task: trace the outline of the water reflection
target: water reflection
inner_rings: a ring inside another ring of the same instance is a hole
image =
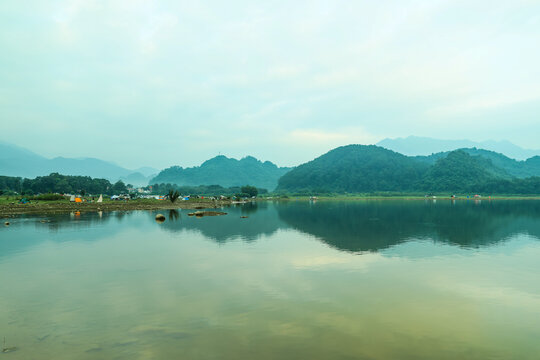
[[[281,228],[287,228],[288,226],[280,220],[275,205],[266,203],[248,203],[243,205],[226,207],[218,210],[228,213],[226,215],[220,216],[200,217],[202,218],[185,216],[181,221],[167,221],[161,225],[163,229],[172,232],[180,232],[186,230],[192,230],[201,232],[204,236],[219,243],[240,239],[249,242],[255,241],[262,236],[267,236],[272,234]],[[179,212],[181,217],[182,212],[186,213],[192,210]],[[248,218],[242,218],[242,216],[248,216]]]
[[[240,207],[242,215],[248,215],[253,214],[259,210],[259,208],[263,209],[267,209],[268,207],[268,203],[249,202]]]
[[[252,203],[239,207],[227,208],[228,215],[214,218],[194,219],[178,222],[170,222],[163,224],[164,229],[175,232],[185,229],[197,230],[218,243],[240,238],[246,241],[255,241],[262,235],[269,235],[280,229],[292,228],[311,235],[337,249],[352,252],[376,251],[396,245],[412,239],[427,239],[438,242],[470,248],[492,245],[505,240],[516,234],[528,234],[540,239],[540,201],[500,201],[496,202],[462,201],[365,201],[335,202],[329,201],[307,202],[300,201],[276,203]],[[249,214],[247,219],[240,218]]]
[[[169,221],[175,221],[179,219],[180,218],[180,214],[178,210],[174,209],[170,209],[172,210],[169,210],[169,217],[168,215]]]
[[[321,201],[315,202],[292,201],[277,203],[257,202],[223,208],[228,215],[202,218],[182,216],[187,210],[168,210],[167,220],[160,224],[161,229],[174,233],[187,230],[200,232],[206,237],[219,243],[240,239],[249,242],[255,241],[264,236],[269,236],[279,230],[292,228],[310,235],[336,249],[352,252],[378,251],[414,239],[424,239],[469,248],[476,248],[504,241],[516,234],[526,234],[540,239],[540,201],[534,201],[380,201]],[[112,212],[56,214],[42,216],[20,216],[11,220],[11,226],[1,228],[0,232],[21,238],[17,244],[0,242],[0,257],[10,252],[9,247],[31,246],[38,240],[24,237],[22,227],[33,226],[38,230],[56,234],[53,241],[66,241],[73,238],[73,232],[79,238],[90,242],[102,235],[115,233],[123,229],[119,225],[124,223],[131,228],[154,227],[155,211]]]
[[[0,335],[7,334],[7,346],[17,346],[17,351],[5,355],[11,359],[132,359],[142,357],[165,359],[336,359],[536,359],[540,350],[538,318],[540,306],[538,222],[540,215],[538,202],[436,202],[416,201],[313,202],[259,203],[222,209],[229,215],[199,218],[187,216],[187,209],[161,213],[167,218],[161,225],[155,222],[156,211],[66,214],[37,217],[21,216],[10,219],[12,226],[0,229],[0,282],[5,291],[0,291]],[[433,253],[451,248],[450,252],[436,257],[408,257],[408,250],[415,247]]]
[[[381,250],[411,239],[427,239],[467,247],[477,247],[495,244],[519,233],[530,234],[540,239],[540,202],[536,201],[462,202],[384,201],[365,201],[361,202],[321,202],[314,204],[297,202],[278,207],[279,218],[291,227],[315,236],[335,248],[352,252]]]
[[[0,258],[8,257],[13,254],[23,252],[27,249],[38,245],[44,241],[44,238],[54,242],[60,242],[83,241],[88,242],[95,241],[104,237],[113,235],[124,230],[122,226],[118,226],[122,219],[130,219],[135,214],[140,212],[101,212],[88,212],[54,213],[43,215],[20,215],[10,219],[11,223],[10,227],[5,229],[0,230]],[[130,222],[130,227],[141,227],[141,222]]]

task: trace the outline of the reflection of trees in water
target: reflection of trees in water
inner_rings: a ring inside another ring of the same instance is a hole
[[[374,251],[398,244],[412,238],[426,238],[467,247],[475,247],[488,245],[502,241],[517,233],[527,233],[540,238],[540,201],[505,201],[476,203],[459,201],[454,204],[450,202],[394,201],[366,201],[364,202],[320,202],[316,204],[302,203],[291,203],[278,207],[279,217],[290,226],[304,232],[317,236],[333,247],[348,251]]]
[[[267,203],[264,203],[260,204],[257,202],[247,202],[249,203],[244,204],[239,207],[242,215],[246,216],[255,213],[260,208],[261,210],[267,208]]]
[[[540,201],[485,201],[477,204],[473,201],[456,201],[454,205],[449,201],[439,201],[435,203],[428,201],[368,201],[334,202],[320,201],[316,203],[305,202],[257,203],[223,209],[229,215],[198,218],[181,216],[183,211],[172,210],[168,214],[168,220],[159,226],[167,231],[178,232],[184,229],[195,230],[218,243],[236,239],[255,241],[262,235],[270,235],[279,229],[292,227],[302,232],[313,235],[336,249],[355,252],[362,251],[376,251],[415,238],[423,238],[466,247],[480,247],[500,242],[518,233],[526,233],[540,239]],[[0,258],[43,241],[43,236],[36,236],[35,229],[52,233],[49,239],[53,241],[93,241],[112,236],[123,231],[147,226],[152,229],[155,225],[154,219],[156,211],[140,211],[122,212],[113,212],[70,214],[52,214],[45,216],[24,215],[13,221],[11,227],[0,230]],[[26,231],[12,231],[20,227],[29,227]],[[249,218],[240,218],[248,214]]]
[[[262,203],[247,204],[227,209],[228,215],[215,217],[189,218],[181,222],[166,222],[161,226],[170,231],[180,231],[184,229],[198,230],[204,235],[219,243],[238,238],[248,241],[253,241],[263,234],[270,235],[280,228],[291,227],[308,234],[314,235],[334,248],[352,252],[371,251],[387,248],[413,238],[424,238],[465,247],[477,247],[490,245],[504,240],[518,233],[526,233],[540,238],[540,201],[504,201],[475,203],[474,201],[458,201],[454,203],[447,201],[376,201],[327,202],[323,201],[315,203],[304,202]],[[250,218],[240,219],[247,214]]]
[[[172,209],[170,210],[169,211],[169,217],[168,215],[169,221],[175,221],[179,219],[180,215],[180,214],[177,209]]]
[[[256,240],[262,235],[269,235],[273,233],[278,229],[285,226],[279,218],[275,207],[266,203],[262,204],[256,204],[248,203],[243,205],[229,207],[223,210],[229,214],[221,216],[209,216],[200,218],[194,217],[185,217],[184,220],[175,222],[167,221],[161,225],[163,229],[174,232],[178,232],[184,229],[195,230],[199,231],[205,236],[217,242],[224,242],[239,238],[245,241],[252,241]],[[249,214],[249,218],[241,218],[241,216],[245,216]]]
[[[73,212],[71,213],[64,213],[40,215],[23,215],[16,217],[13,221],[12,228],[22,227],[21,231],[13,232],[14,231],[6,232],[5,236],[0,233],[0,239],[6,241],[0,241],[0,257],[7,256],[13,253],[24,251],[25,249],[38,245],[46,239],[49,241],[59,242],[78,241],[95,241],[125,230],[125,226],[114,226],[114,219],[126,219],[132,216],[133,212]],[[45,233],[50,234],[45,237],[38,233]]]

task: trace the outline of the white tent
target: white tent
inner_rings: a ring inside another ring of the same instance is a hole
[[[70,202],[74,202],[75,200],[75,195],[71,195],[70,200]]]
[[[97,201],[98,203],[102,203],[103,202],[103,198],[101,194]]]

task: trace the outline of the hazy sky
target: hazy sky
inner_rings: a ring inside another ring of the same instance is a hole
[[[132,168],[148,165],[160,168],[175,164],[191,167],[219,153],[235,157],[250,155],[282,165],[294,165],[311,159],[336,146],[352,143],[374,143],[384,138],[413,135],[473,140],[506,139],[524,147],[540,149],[540,0],[435,1],[204,1],[12,1],[0,1],[0,140],[26,147],[44,156],[99,157]]]

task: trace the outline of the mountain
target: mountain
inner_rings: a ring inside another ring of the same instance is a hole
[[[239,160],[220,155],[206,161],[198,167],[184,168],[175,166],[162,170],[156,177],[151,180],[150,184],[163,183],[168,183],[180,185],[196,186],[201,185],[219,185],[225,187],[241,186],[247,184],[261,188],[272,190],[276,187],[278,179],[290,170],[290,168],[282,167],[278,167],[274,164],[268,161],[262,162],[250,156],[248,156]]]
[[[77,175],[83,175],[92,174],[92,177],[112,179],[118,178],[129,175],[131,171],[109,162],[94,158],[71,158],[57,157],[47,161],[47,165],[50,169],[54,169],[54,171],[62,174]]]
[[[540,194],[540,177],[523,177],[519,178],[503,168],[496,165],[496,161],[504,165],[513,164],[511,160],[499,154],[471,149],[472,154],[462,150],[436,154],[429,157],[409,157],[375,145],[350,145],[337,148],[307,163],[300,165],[280,178],[277,190],[301,193],[371,193],[380,191],[389,192],[441,192],[517,194]],[[540,164],[540,158],[535,157],[523,162],[515,162],[520,166],[530,169]],[[507,167],[515,172],[520,169]],[[480,154],[489,154],[486,158]]]
[[[536,156],[523,161],[512,159],[502,154],[492,151],[474,148],[464,148],[459,150],[463,151],[472,156],[478,156],[485,159],[490,160],[493,165],[503,170],[510,175],[517,178],[525,178],[533,176],[540,176],[540,156]],[[416,159],[431,165],[441,158],[447,157],[450,152],[441,152],[427,156],[415,156]]]
[[[301,165],[292,170],[279,179],[278,190],[298,191],[307,190],[314,190],[320,192],[363,192],[386,191],[403,191],[414,187],[414,184],[418,183],[429,166],[399,153],[373,145],[349,145],[336,148],[310,162]]]
[[[152,167],[141,167],[137,169],[132,170],[134,174],[138,173],[148,178],[148,177],[152,178],[158,174],[160,170]]]
[[[0,142],[0,175],[9,176],[34,177],[38,175],[42,175],[46,167],[45,165],[48,159],[38,155],[26,149],[10,144]]]
[[[0,142],[0,175],[33,178],[53,173],[59,173],[67,175],[73,175],[90,176],[94,178],[104,178],[114,182],[120,179],[127,179],[135,177],[139,183],[130,182],[135,185],[147,185],[149,180],[148,175],[157,173],[157,169],[147,168],[141,168],[146,172],[150,172],[145,178],[141,178],[137,175],[133,175],[134,171],[124,168],[113,163],[93,158],[70,158],[58,157],[51,159],[46,158],[36,154],[28,150],[11,144]]]
[[[480,148],[496,152],[501,153],[511,158],[519,160],[523,160],[540,154],[540,150],[536,150],[524,149],[508,141],[494,141],[492,140],[480,142],[476,142],[469,140],[445,140],[422,137],[410,136],[405,138],[385,139],[376,144],[377,145],[409,156],[424,155],[424,156],[436,153],[450,151],[463,148]]]
[[[437,160],[434,165],[429,168],[422,180],[422,187],[431,191],[445,191],[449,190],[456,191],[464,191],[475,186],[475,185],[499,179],[511,179],[511,176],[503,170],[497,167],[488,159],[477,156],[472,156],[466,152],[461,150],[456,150]]]

